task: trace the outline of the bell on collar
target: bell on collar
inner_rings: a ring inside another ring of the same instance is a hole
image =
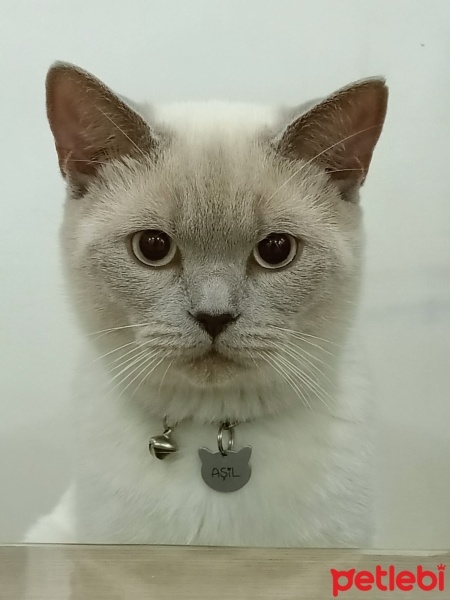
[[[164,459],[168,456],[177,452],[178,448],[176,444],[171,441],[170,437],[172,433],[172,428],[167,425],[167,419],[165,416],[164,422],[165,430],[162,435],[155,436],[150,439],[149,446],[150,453],[156,458],[160,460]]]
[[[149,446],[150,453],[156,458],[161,460],[165,458],[169,455],[177,452],[178,450],[177,446],[171,441],[168,435],[163,434],[163,435],[156,436],[150,439]]]

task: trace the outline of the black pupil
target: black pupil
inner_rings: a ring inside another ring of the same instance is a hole
[[[271,265],[276,265],[285,261],[289,256],[291,249],[291,240],[286,234],[271,234],[258,244],[258,251],[262,260]]]
[[[168,254],[171,247],[171,239],[165,232],[154,230],[147,230],[142,233],[139,240],[139,247],[142,254],[145,258],[151,261],[162,261]]]

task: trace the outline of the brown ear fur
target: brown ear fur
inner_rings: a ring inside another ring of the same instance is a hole
[[[368,172],[374,149],[382,130],[387,108],[388,90],[383,79],[368,79],[353,84],[339,91],[315,106],[288,125],[278,142],[278,151],[292,160],[304,159],[314,161],[322,165],[330,175],[331,179],[338,185],[344,195],[358,187],[363,183]]]
[[[54,136],[60,167],[62,174],[79,187],[85,187],[101,165],[110,160],[129,155],[147,155],[154,152],[157,142],[149,127],[142,118],[102,83],[90,74],[72,65],[64,63],[56,63],[49,70],[46,81],[47,101],[47,113],[51,129]]]

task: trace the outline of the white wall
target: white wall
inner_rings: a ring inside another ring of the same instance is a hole
[[[327,93],[352,80],[375,74],[385,74],[391,87],[389,115],[364,192],[368,246],[366,286],[363,312],[368,356],[377,388],[378,476],[379,547],[450,548],[450,440],[449,361],[450,339],[450,187],[448,173],[450,129],[450,2],[446,0],[226,0],[152,0],[2,1],[0,28],[1,51],[0,136],[1,191],[0,248],[1,403],[0,438],[0,541],[16,541],[36,515],[52,506],[70,474],[70,447],[65,440],[68,427],[66,413],[69,383],[78,339],[63,293],[57,238],[62,209],[63,188],[44,111],[44,75],[54,59],[68,60],[90,70],[116,90],[133,98],[160,101],[215,97],[273,103],[296,103]]]

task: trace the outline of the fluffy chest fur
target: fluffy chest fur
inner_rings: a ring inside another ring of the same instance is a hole
[[[225,494],[210,489],[202,480],[198,448],[205,447],[217,452],[217,426],[187,422],[176,427],[173,435],[179,446],[179,453],[160,462],[149,455],[148,444],[150,435],[161,431],[161,421],[146,416],[119,398],[106,394],[107,382],[98,370],[84,371],[77,406],[80,436],[77,445],[77,485],[74,496],[77,518],[76,541],[90,543],[141,543],[249,546],[300,546],[367,545],[372,535],[368,413],[368,398],[363,380],[349,354],[346,366],[350,374],[344,383],[333,416],[325,409],[316,413],[299,406],[269,419],[241,424],[236,429],[236,448],[252,445],[252,475],[248,484],[239,491]]]

